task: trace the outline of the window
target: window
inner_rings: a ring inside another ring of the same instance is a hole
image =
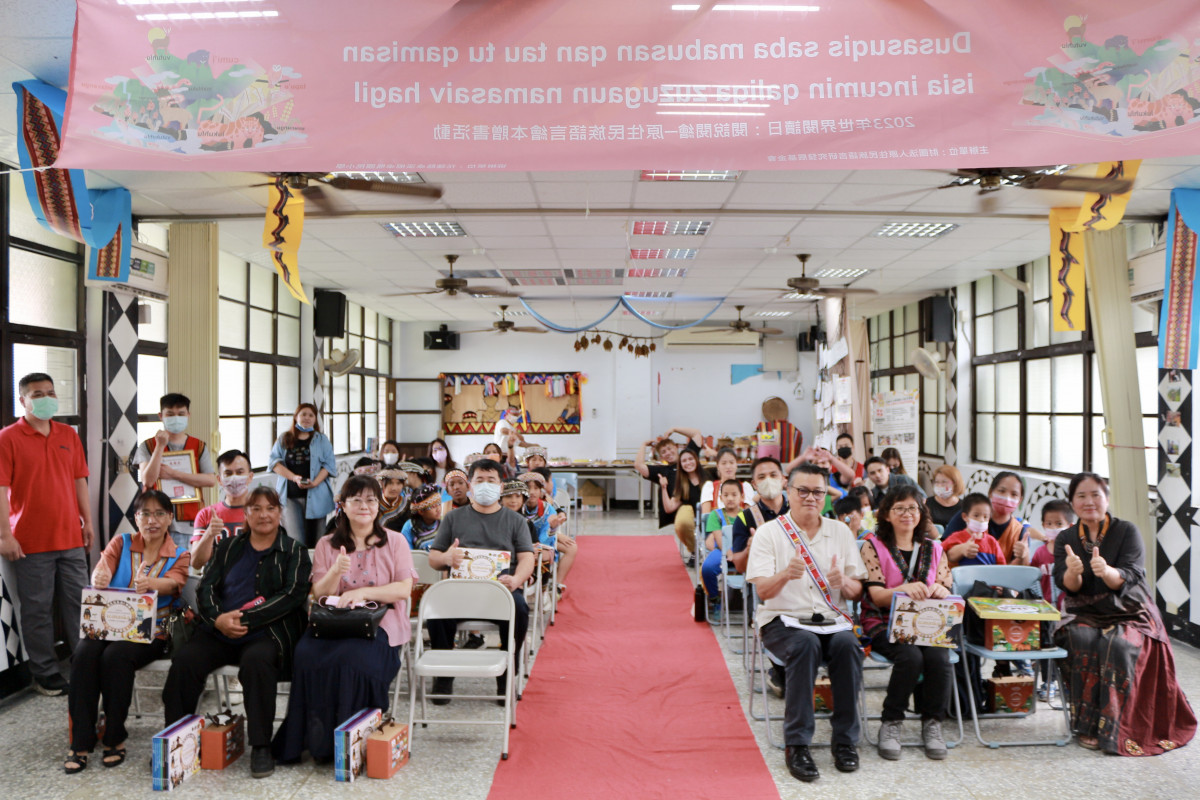
[[[60,408],[55,420],[74,426],[86,442],[86,406],[83,388],[85,331],[82,246],[46,229],[37,221],[27,199],[22,178],[9,172],[0,164],[0,289],[8,316],[0,319],[0,392],[11,398],[2,419],[5,426],[24,414],[17,397],[20,378],[32,372],[45,372],[53,377]]]
[[[380,393],[391,371],[391,319],[354,303],[348,303],[346,336],[324,340],[323,351],[326,358],[332,358],[335,349],[350,358],[358,350],[358,360],[344,374],[336,375],[332,369],[325,371],[326,395],[329,399],[324,419],[326,431],[333,443],[336,454],[343,455],[368,449],[369,439],[384,439],[386,421],[380,411]]]
[[[919,450],[922,455],[943,456],[945,447],[946,383],[944,369],[934,378],[925,378],[909,363],[912,351],[920,347],[938,353],[944,361],[948,353],[947,344],[925,341],[923,332],[929,328],[924,322],[929,314],[927,303],[913,303],[880,315],[868,320],[872,392],[919,389],[920,416]]]
[[[289,426],[300,396],[300,305],[290,294],[275,273],[221,253],[219,264],[219,333],[220,361],[218,367],[219,392],[218,405],[221,450],[239,449],[248,453],[253,469],[264,469],[268,464],[270,451],[278,435]]]
[[[971,284],[975,307],[975,352],[972,360],[974,461],[1067,476],[1087,469],[1107,475],[1108,469],[1098,363],[1088,322],[1088,330],[1059,332],[1053,330],[1049,258],[1042,258],[1004,273],[1031,286],[1027,296],[999,277],[989,276]],[[1134,304],[1138,376],[1146,442],[1153,443],[1157,436],[1157,312],[1151,307]],[[1157,475],[1156,450],[1147,450],[1148,476]]]

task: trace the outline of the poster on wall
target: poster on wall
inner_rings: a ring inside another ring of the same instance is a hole
[[[443,386],[442,411],[442,429],[447,435],[462,434],[491,434],[503,414],[525,434],[578,434],[581,426],[581,393],[582,373],[468,373],[442,374],[440,378]]]
[[[918,457],[919,389],[875,393],[873,397],[874,437],[874,454],[879,455],[885,448],[894,447],[899,450],[902,461],[909,470],[915,471]]]
[[[852,403],[851,378],[847,376],[834,376],[834,403],[833,420],[834,424],[848,424],[852,422]]]

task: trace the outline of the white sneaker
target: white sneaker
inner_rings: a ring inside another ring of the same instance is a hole
[[[942,734],[941,721],[934,719],[927,719],[922,721],[922,738],[927,758],[935,760],[941,760],[946,758],[948,750]]]
[[[889,760],[896,760],[900,758],[902,749],[900,740],[902,725],[902,721],[883,721],[880,726],[877,747],[880,757]]]

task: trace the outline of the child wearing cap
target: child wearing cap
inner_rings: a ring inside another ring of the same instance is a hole
[[[408,542],[411,549],[428,551],[440,525],[442,506],[440,491],[436,485],[428,485],[416,490],[413,494],[409,503],[410,517],[404,523],[400,532]],[[389,524],[389,529],[394,530]]]
[[[401,518],[401,525],[408,515],[408,508],[409,490],[407,486],[407,474],[401,470],[391,467],[379,471],[375,476],[381,485],[383,501],[380,506],[379,524],[386,525],[392,519]]]
[[[466,472],[456,468],[446,472],[444,488],[441,492],[443,507],[443,516],[456,508],[469,505],[470,499],[468,495],[469,483]]]

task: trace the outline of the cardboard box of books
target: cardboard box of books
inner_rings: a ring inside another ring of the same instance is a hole
[[[81,601],[80,635],[85,638],[96,640],[149,643],[153,640],[157,602],[157,591],[140,592],[130,589],[99,589],[89,586],[83,589]]]
[[[409,755],[409,726],[390,720],[368,737],[366,757],[368,778],[389,779],[408,762]]]
[[[1006,677],[994,677],[987,680],[987,710],[996,713],[1028,713],[1036,710],[1034,699],[1034,678],[1030,676],[1010,676]]]
[[[152,757],[151,761],[152,787],[155,791],[169,791],[175,789],[189,777],[201,769],[201,734],[205,723],[204,718],[198,715],[189,715],[156,734],[152,739]]]
[[[827,713],[833,711],[833,702],[831,682],[829,678],[823,675],[817,678],[814,685],[814,711],[817,713]]]
[[[245,718],[241,715],[222,714],[210,717],[200,737],[201,747],[201,768],[211,770],[222,770],[234,762],[245,752]]]
[[[997,651],[1025,651],[1041,649],[1040,622],[1044,620],[1059,620],[1060,614],[1054,606],[1042,600],[980,597],[971,597],[969,601],[972,609],[984,622],[985,647]]]
[[[366,746],[368,737],[382,726],[382,709],[363,709],[353,715],[334,731],[334,755],[335,779],[340,782],[351,782],[362,775],[366,762]]]
[[[451,568],[450,577],[460,579],[497,579],[509,566],[512,554],[508,551],[492,550],[476,548],[463,548],[464,556],[460,566]]]
[[[895,643],[952,648],[957,645],[957,627],[962,624],[965,608],[963,598],[952,595],[942,599],[916,600],[903,593],[897,593],[893,597],[889,622],[889,641]]]

